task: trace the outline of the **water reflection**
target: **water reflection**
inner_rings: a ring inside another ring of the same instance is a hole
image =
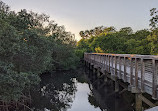
[[[101,84],[98,83],[100,82],[96,82],[96,83],[93,81],[97,81],[93,78],[89,78],[89,87],[91,91],[91,93],[90,93],[88,98],[90,103],[95,107],[99,107],[101,110],[102,111],[134,111],[134,109],[132,105],[133,101],[134,102],[133,98],[125,94],[128,94],[130,92],[124,92],[126,93],[121,95],[120,95],[114,92],[114,89],[113,82],[109,80],[108,83],[106,83],[103,87],[101,82]],[[92,73],[92,71],[88,70],[86,72],[87,76],[88,75]],[[125,100],[124,97],[125,95],[125,98],[130,98],[132,99]],[[92,83],[93,85],[93,86],[91,85]]]
[[[58,72],[50,74],[46,74],[41,77],[42,81],[38,87],[32,91],[32,107],[33,111],[133,111],[133,108],[131,107],[131,103],[127,103],[124,99],[116,97],[112,86],[110,85],[105,85],[101,87],[97,87],[100,86],[98,83],[96,83],[92,85],[92,81],[95,81],[94,78],[89,79],[83,70],[84,69],[82,69],[75,72]],[[85,72],[88,73],[92,73],[90,70],[89,72]]]
[[[32,109],[35,111],[65,111],[69,108],[71,107],[71,102],[72,104],[74,97],[75,99],[75,94],[77,90],[76,87],[76,79],[71,76],[73,74],[71,74],[60,72],[52,74],[51,73],[51,77],[50,74],[43,75],[41,78],[42,78],[41,84],[35,89],[32,92],[32,101],[33,99],[32,105]]]
[[[84,83],[77,83],[77,87],[78,91],[76,92],[76,96],[72,106],[70,110],[69,108],[68,111],[101,111],[99,107],[95,107],[89,103],[89,99],[88,101],[89,95],[91,92],[89,88],[88,84]]]

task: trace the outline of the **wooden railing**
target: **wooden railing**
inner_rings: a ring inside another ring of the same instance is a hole
[[[125,54],[116,54],[98,53],[85,53],[84,56],[84,60],[91,64],[92,65],[99,67],[109,73],[113,76],[118,77],[116,78],[121,79],[125,82],[128,82],[130,87],[133,87],[143,93],[145,92],[151,95],[153,99],[158,99],[158,92],[157,88],[158,84],[157,78],[158,80],[158,56],[148,55],[143,55]]]

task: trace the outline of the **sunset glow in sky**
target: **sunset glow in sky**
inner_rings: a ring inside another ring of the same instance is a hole
[[[123,27],[131,27],[134,31],[146,28],[149,28],[150,13],[150,9],[153,8],[158,8],[158,0],[2,0],[2,1],[10,6],[12,11],[13,10],[20,11],[20,9],[25,9],[40,13],[45,13],[50,16],[52,20],[54,20],[60,25],[64,25],[66,29],[66,31],[70,31],[76,35],[76,39],[79,40],[80,38],[79,33],[81,30],[92,29],[97,26],[102,26],[102,25],[107,27],[109,26],[113,26],[118,30]]]

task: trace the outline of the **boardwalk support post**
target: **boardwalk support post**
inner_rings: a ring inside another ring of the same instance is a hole
[[[115,75],[115,92],[119,92],[119,86],[117,74],[117,57],[115,55],[115,71],[114,69]]]
[[[117,77],[115,77],[115,92],[119,92],[119,85]]]
[[[104,76],[104,82],[106,83],[108,80],[107,76],[105,74]]]
[[[139,97],[143,94],[139,93],[137,93],[135,94],[135,98],[136,106],[135,104],[136,111],[142,111],[142,99]]]
[[[97,79],[100,75],[100,68],[97,68]]]

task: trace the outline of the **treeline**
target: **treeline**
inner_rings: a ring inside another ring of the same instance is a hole
[[[77,63],[78,58],[75,54],[75,50],[76,42],[74,38],[74,35],[69,32],[66,32],[64,26],[60,26],[53,21],[51,21],[48,15],[35,13],[31,11],[29,12],[24,9],[19,12],[11,11],[9,6],[1,1],[0,4],[0,103],[2,101],[7,103],[13,101],[18,101],[21,97],[26,96],[22,91],[28,91],[29,88],[40,81],[39,76],[42,73],[46,71],[57,70],[63,70],[74,69]]]
[[[80,31],[80,35],[82,38],[77,44],[77,53],[81,55],[79,56],[83,56],[83,52],[92,52],[103,53],[101,52],[107,53],[134,54],[146,54],[157,55],[158,53],[158,17],[156,8],[154,8],[150,10],[151,14],[150,24],[151,28],[150,30],[148,29],[139,30],[135,32],[134,33],[131,27],[126,27],[122,28],[118,31],[116,31],[115,27],[105,27],[101,26],[99,27],[95,27],[95,28],[90,30]]]

